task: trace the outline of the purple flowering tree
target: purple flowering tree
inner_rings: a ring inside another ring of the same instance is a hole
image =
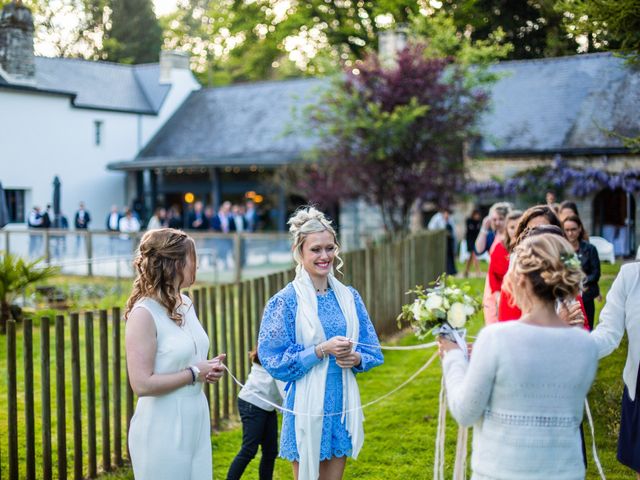
[[[430,200],[446,206],[467,181],[463,157],[464,144],[474,135],[475,122],[487,103],[487,94],[469,81],[468,71],[450,58],[426,58],[424,45],[411,45],[398,54],[395,67],[385,68],[375,54],[357,65],[357,69],[348,70],[322,98],[320,103],[305,111],[305,119],[311,131],[320,138],[319,147],[313,151],[311,162],[304,164],[302,175],[297,175],[297,187],[312,201],[331,206],[342,200],[361,198],[380,208],[385,227],[390,233],[408,230],[411,208],[417,200]]]
[[[631,193],[640,193],[640,169],[627,169],[616,173],[590,167],[586,168],[579,168],[571,166],[558,155],[554,160],[551,167],[538,167],[520,172],[513,177],[501,181],[492,179],[488,181],[478,182],[471,181],[467,183],[465,189],[467,193],[480,196],[503,197],[508,197],[533,191],[538,192],[548,190],[563,191],[573,197],[582,198],[605,188],[618,189]]]

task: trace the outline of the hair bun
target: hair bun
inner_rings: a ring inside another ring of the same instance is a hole
[[[306,223],[312,220],[316,220],[321,223],[330,226],[331,222],[327,220],[324,214],[319,210],[313,206],[305,206],[297,209],[295,213],[290,218],[288,221],[289,227],[289,232],[294,235],[297,234]]]

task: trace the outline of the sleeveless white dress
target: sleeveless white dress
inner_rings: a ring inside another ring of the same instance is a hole
[[[209,410],[201,381],[193,385],[187,385],[164,395],[139,397],[130,426],[129,435],[129,446],[135,480],[212,480],[212,456]],[[144,308],[152,315],[157,331],[157,348],[154,370],[157,374],[178,372],[193,364],[206,359],[209,347],[209,340],[196,315],[190,299],[183,295],[183,304],[180,308],[186,321],[183,326],[179,326],[169,318],[165,308],[152,298],[141,299],[133,308]]]

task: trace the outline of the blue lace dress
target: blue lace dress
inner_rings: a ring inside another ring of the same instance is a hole
[[[260,360],[268,372],[276,379],[289,383],[284,403],[287,409],[295,409],[295,381],[301,378],[314,366],[321,361],[315,354],[315,346],[305,347],[295,341],[295,323],[297,308],[297,299],[293,285],[289,283],[286,287],[271,298],[265,308],[259,335],[258,346]],[[341,419],[341,415],[324,416],[320,454],[321,461],[336,457],[351,456],[352,450],[351,440]],[[334,292],[330,289],[327,294],[318,296],[318,314],[327,339],[346,334],[346,322]],[[342,409],[342,369],[336,363],[335,358],[331,356],[327,375],[324,404],[324,413],[340,413]],[[280,456],[290,461],[299,461],[299,455],[297,450],[294,418],[292,414],[285,413],[283,417],[280,447]],[[360,331],[358,340],[364,344],[379,345],[378,339],[361,297],[355,289],[349,287],[354,296]],[[355,348],[361,355],[361,364],[352,370],[356,373],[363,372],[383,363],[383,357],[379,348],[365,347],[359,345]]]

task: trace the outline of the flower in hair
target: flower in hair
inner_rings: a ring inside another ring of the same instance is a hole
[[[565,253],[561,254],[561,259],[566,268],[573,269],[580,269],[581,267],[581,263],[578,257],[575,253],[567,254],[569,253]]]

